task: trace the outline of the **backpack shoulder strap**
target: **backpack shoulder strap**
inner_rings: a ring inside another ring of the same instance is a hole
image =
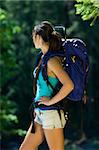
[[[35,63],[34,62],[34,67],[33,68],[35,69],[37,67],[40,60],[43,54],[41,50],[37,56]]]
[[[51,51],[49,50],[44,56],[42,60],[42,68],[41,66],[42,70],[42,73],[44,80],[47,80],[48,76],[47,75],[47,63],[49,59],[56,56],[63,57],[64,57],[64,51],[57,51],[59,52],[55,51]]]
[[[33,80],[33,92],[35,96],[36,93],[36,87],[38,76],[39,74],[42,61],[40,58],[38,65],[35,69],[35,74]]]

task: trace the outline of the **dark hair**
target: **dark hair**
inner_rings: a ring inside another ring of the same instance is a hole
[[[62,39],[61,35],[57,32],[55,30],[51,23],[47,21],[44,21],[42,22],[38,25],[35,26],[32,32],[32,35],[34,32],[37,36],[37,34],[41,36],[44,41],[45,42],[49,42],[49,50],[61,50],[62,48],[62,40],[60,39]]]

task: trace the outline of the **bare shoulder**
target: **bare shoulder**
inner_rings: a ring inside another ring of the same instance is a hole
[[[60,57],[54,56],[56,57],[53,57],[48,60],[48,64],[47,64],[49,69],[53,71],[53,70],[57,70],[58,68],[58,70],[62,69],[62,63]]]
[[[48,60],[48,67],[50,68],[54,66],[54,67],[58,66],[62,66],[62,62],[60,57],[56,56],[51,58]]]
[[[57,77],[62,84],[66,84],[65,83],[67,84],[68,81],[68,85],[73,84],[68,74],[64,69],[62,65],[62,64],[61,60],[57,59],[60,57],[56,58],[58,57],[52,57],[54,58],[50,58],[47,65],[48,65],[48,69],[50,69],[50,70],[54,75],[55,76]]]

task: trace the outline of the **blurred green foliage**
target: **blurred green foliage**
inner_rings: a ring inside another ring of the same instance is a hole
[[[78,11],[81,15],[87,15],[87,20],[92,18],[86,14],[82,13],[84,9],[94,8],[93,3],[87,4],[80,0],[76,2],[74,1],[19,1],[21,0],[13,1],[6,0],[1,2],[0,17],[0,45],[1,49],[0,58],[0,67],[1,71],[0,78],[0,85],[1,95],[0,99],[1,107],[0,117],[1,121],[1,132],[5,135],[9,136],[11,134],[16,134],[23,135],[28,128],[30,123],[29,111],[29,107],[31,103],[31,98],[33,97],[32,88],[32,72],[34,68],[34,64],[38,51],[33,47],[32,36],[32,30],[35,25],[44,20],[47,20],[51,22],[55,25],[64,25],[66,28],[67,38],[77,37],[83,39],[87,46],[90,59],[90,74],[88,88],[88,109],[85,115],[86,124],[86,128],[89,129],[93,126],[94,130],[99,125],[99,121],[98,116],[99,112],[98,108],[99,102],[99,90],[98,92],[99,86],[98,82],[99,72],[99,66],[98,68],[99,63],[98,59],[99,59],[98,43],[99,37],[99,25],[98,27],[99,21],[97,16],[94,26],[90,27],[89,21],[83,22],[80,16],[76,15],[75,8],[75,2],[78,15]],[[75,120],[74,127],[77,123]],[[89,10],[90,14],[93,11]],[[79,8],[83,6],[82,10]],[[98,11],[98,7],[96,4],[97,9]],[[95,17],[93,15],[92,19]]]
[[[81,14],[83,20],[92,20],[91,24],[90,25],[92,26],[97,18],[98,16],[99,18],[99,1],[97,0],[76,0],[77,2],[77,4],[75,4],[76,10],[76,14]]]
[[[0,79],[0,89],[1,93],[0,100],[0,109],[1,107],[0,114],[0,118],[1,122],[0,127],[0,132],[3,134],[8,136],[13,133],[18,131],[11,128],[13,125],[14,124],[18,124],[18,118],[15,114],[17,110],[17,106],[15,102],[11,100],[12,95],[15,93],[14,87],[10,85],[10,81],[12,80],[18,75],[19,67],[16,61],[16,55],[15,51],[16,49],[13,43],[14,36],[19,33],[20,33],[21,29],[14,21],[11,21],[9,16],[5,10],[4,9],[0,9],[0,43],[1,47],[0,64],[0,72],[1,70]]]

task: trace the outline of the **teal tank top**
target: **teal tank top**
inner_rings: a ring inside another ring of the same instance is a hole
[[[43,78],[42,73],[40,70],[39,75],[37,81],[37,89],[36,93],[35,102],[36,102],[40,100],[40,97],[44,96],[51,97],[52,93],[53,93],[53,89],[52,89],[49,84],[48,86],[46,82]],[[57,87],[56,86],[59,81],[58,78],[53,77],[49,76],[48,75],[48,79],[50,83],[51,83],[53,87]]]

